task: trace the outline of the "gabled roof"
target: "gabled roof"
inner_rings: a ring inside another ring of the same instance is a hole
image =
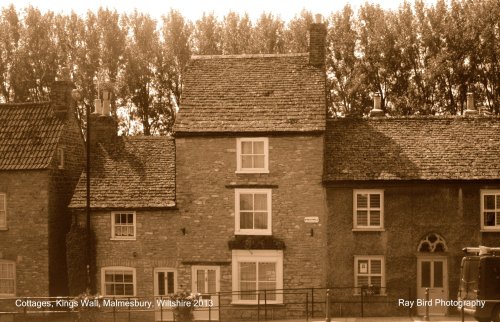
[[[185,74],[182,101],[174,129],[176,133],[256,132],[295,132],[324,131],[326,114],[324,69],[309,65],[309,54],[285,54],[281,55],[238,55],[216,56],[194,56]]]
[[[39,103],[28,103],[0,104],[0,170],[43,169],[47,168],[50,164],[55,152],[61,134],[64,126],[64,120],[56,117],[49,102],[41,102]]]
[[[500,118],[464,118],[421,117],[411,118],[353,119],[349,118],[332,120],[327,123],[325,157],[325,181],[354,180],[469,180],[483,179],[487,180],[500,179]]]
[[[158,207],[163,208],[175,206],[175,144],[173,139],[168,137],[154,137],[137,136],[133,137],[119,137],[111,144],[99,144],[91,151],[91,208],[153,208]],[[69,207],[74,208],[84,208],[86,204],[86,174],[84,171],[81,176]]]

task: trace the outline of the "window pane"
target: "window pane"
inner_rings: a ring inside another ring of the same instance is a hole
[[[276,279],[276,263],[269,263],[261,262],[263,263],[259,263],[259,281],[275,281]]]
[[[499,210],[500,210],[500,194],[498,195],[496,195],[496,209]],[[1,210],[1,206],[0,208]]]
[[[487,226],[495,226],[495,212],[488,212],[484,213],[484,225]]]
[[[167,272],[167,294],[172,294],[175,292],[174,287],[174,279],[175,275],[174,272]]]
[[[166,295],[165,290],[165,273],[163,272],[159,272],[157,273],[158,279],[158,295]]]
[[[372,211],[374,210],[370,211],[370,226],[379,226],[381,225],[380,216],[380,211]]]
[[[434,262],[434,287],[443,287],[443,262],[439,261],[435,261],[437,262]]]
[[[371,274],[380,274],[382,273],[381,268],[381,261],[379,260],[371,260]]]
[[[368,212],[363,210],[364,211],[359,211],[358,209],[357,214],[357,225],[362,226],[367,226],[368,224]]]
[[[484,208],[487,209],[495,209],[495,196],[493,195],[485,195],[484,198]]]
[[[370,282],[370,284],[376,286],[380,287],[382,286],[382,282],[381,282],[382,280],[380,276],[372,276]]]
[[[5,195],[0,195],[0,210],[3,210],[1,211],[5,210]]]
[[[133,289],[133,284],[126,284],[125,287],[124,295],[132,295],[134,294]]]
[[[245,281],[255,281],[256,279],[256,263],[246,262],[241,262],[240,265],[240,280]]]
[[[380,208],[380,194],[370,194],[370,207],[373,208]]]
[[[369,284],[368,281],[368,276],[358,276],[358,285],[356,286],[360,287],[364,285],[368,285]]]
[[[262,141],[256,141],[258,142],[253,142],[253,154],[264,154],[264,142]]]
[[[113,284],[107,284],[105,288],[106,295],[114,295],[115,293],[114,294],[114,289]]]
[[[256,282],[240,282],[240,291],[241,291],[240,295],[240,299],[243,300],[256,300],[257,298],[255,291],[256,291]]]
[[[431,278],[431,266],[429,261],[422,261],[421,264],[421,287],[431,287],[431,282],[430,284]]]
[[[258,193],[260,194],[254,194],[254,210],[258,211],[259,210],[267,210],[267,194],[262,194]]]
[[[6,226],[6,212],[4,211],[0,211],[0,226]]]
[[[261,301],[267,300],[268,301],[276,300],[276,292],[274,291],[262,292],[262,290],[275,290],[276,288],[276,283],[274,282],[259,282],[258,287]]]
[[[114,284],[115,292],[114,296],[115,295],[125,295],[125,288],[124,284]]]
[[[258,155],[253,157],[254,163],[253,168],[257,168],[262,169],[265,167],[264,162],[265,164],[265,159],[264,155]]]
[[[115,214],[115,224],[120,224],[120,214]]]
[[[240,194],[240,210],[253,210],[253,194]]]
[[[367,194],[358,194],[357,197],[357,207],[360,208],[367,208],[368,203],[368,199]]]
[[[267,212],[256,212],[255,214],[254,212],[255,222],[255,229],[267,229]]]
[[[127,215],[128,217],[127,223],[132,225],[133,223],[133,214],[131,213]]]
[[[500,212],[497,212],[496,215],[496,224],[499,225],[500,225]]]
[[[253,157],[251,156],[242,156],[241,159],[242,164],[241,165],[242,168],[253,168],[253,163],[252,165]]]
[[[207,280],[208,278],[207,287],[208,287],[207,292],[210,293],[215,293],[216,291],[216,271],[212,269],[208,270],[207,271]]]
[[[244,154],[252,154],[252,142],[250,141],[244,141],[242,142],[241,143],[241,153]]]
[[[105,276],[105,282],[113,282],[113,275],[109,273],[106,273]]]
[[[205,271],[203,270],[197,270],[197,292],[200,293],[205,293]]]
[[[240,229],[253,229],[253,213],[251,212],[240,212]]]

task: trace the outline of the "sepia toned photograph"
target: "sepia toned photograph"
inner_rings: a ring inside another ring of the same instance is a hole
[[[500,322],[500,3],[496,0],[474,0],[204,1],[81,1],[1,0],[0,5],[0,322],[155,322],[159,321],[278,322]]]

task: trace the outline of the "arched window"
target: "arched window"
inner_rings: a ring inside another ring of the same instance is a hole
[[[436,233],[431,233],[427,235],[426,235],[419,243],[417,251],[420,252],[428,252],[433,253],[440,252],[444,252],[448,251],[448,247],[447,247],[445,239],[440,235]]]

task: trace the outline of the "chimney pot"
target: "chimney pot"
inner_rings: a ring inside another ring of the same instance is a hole
[[[102,114],[101,100],[97,98],[97,99],[94,100],[95,113],[100,114]]]
[[[374,107],[370,112],[369,116],[372,117],[384,117],[385,115],[384,111],[381,108],[381,97],[379,93],[375,93],[373,98],[374,102]]]
[[[321,23],[323,22],[322,15],[320,14],[316,14],[315,17],[315,23]]]
[[[464,113],[465,116],[474,116],[479,114],[477,110],[475,108],[474,99],[474,95],[472,92],[468,92],[467,95],[467,108],[465,112]]]

